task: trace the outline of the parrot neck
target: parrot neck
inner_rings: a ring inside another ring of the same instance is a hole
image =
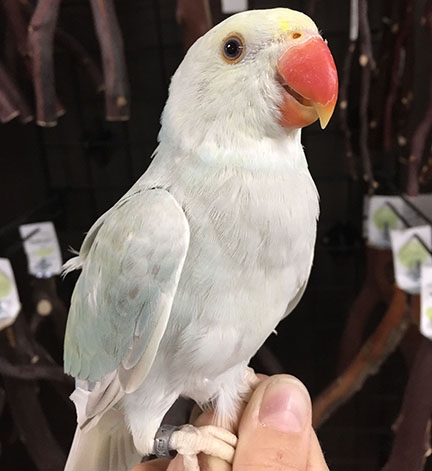
[[[284,169],[306,169],[308,166],[301,142],[301,129],[289,131],[276,137],[257,137],[246,135],[240,132],[223,138],[217,133],[208,133],[199,138],[182,133],[168,133],[162,128],[159,137],[159,145],[155,153],[171,160],[174,155],[183,165],[186,159],[192,163],[197,160],[212,166],[220,166],[262,171],[280,171]],[[185,156],[180,160],[178,156]]]

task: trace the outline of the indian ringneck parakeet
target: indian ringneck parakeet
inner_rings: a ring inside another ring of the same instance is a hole
[[[68,262],[64,270],[82,269],[73,294],[66,332],[64,361],[65,371],[76,378],[76,389],[72,396],[77,409],[78,427],[66,467],[67,471],[126,471],[153,451],[155,435],[166,412],[180,395],[192,398],[199,404],[213,404],[219,426],[235,420],[242,393],[247,390],[246,374],[248,362],[281,320],[295,308],[304,291],[311,270],[319,209],[317,191],[309,172],[301,141],[301,128],[319,119],[323,128],[328,122],[336,104],[338,84],[336,69],[330,52],[313,21],[301,12],[280,8],[242,12],[215,26],[191,47],[172,79],[168,99],[162,115],[159,142],[149,169],[111,209],[99,218],[87,234],[78,256]]]

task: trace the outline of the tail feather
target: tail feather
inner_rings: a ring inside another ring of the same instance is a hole
[[[95,426],[88,431],[84,431],[77,427],[71,448],[64,471],[130,471],[130,469],[141,461],[141,457],[134,446],[132,437],[127,428],[121,412],[114,409],[107,411]]]
[[[82,266],[82,261],[78,253],[78,256],[72,258],[67,261],[63,264],[61,275],[64,277],[68,274],[73,271],[81,268]]]

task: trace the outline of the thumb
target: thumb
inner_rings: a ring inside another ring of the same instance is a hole
[[[253,469],[274,470],[288,469],[294,471],[305,471],[307,467],[311,436],[311,403],[309,395],[304,385],[294,377],[286,375],[276,375],[265,380],[258,386],[246,408],[239,426],[239,437],[233,467],[233,471],[240,471]]]

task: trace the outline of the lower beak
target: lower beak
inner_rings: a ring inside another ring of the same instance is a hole
[[[314,36],[309,39],[290,46],[279,59],[278,66],[279,79],[285,91],[284,99],[281,108],[282,117],[281,121],[284,126],[291,127],[304,127],[319,119],[322,128],[326,127],[333,113],[336,104],[338,92],[338,78],[335,64],[329,48],[322,38],[318,36]]]

